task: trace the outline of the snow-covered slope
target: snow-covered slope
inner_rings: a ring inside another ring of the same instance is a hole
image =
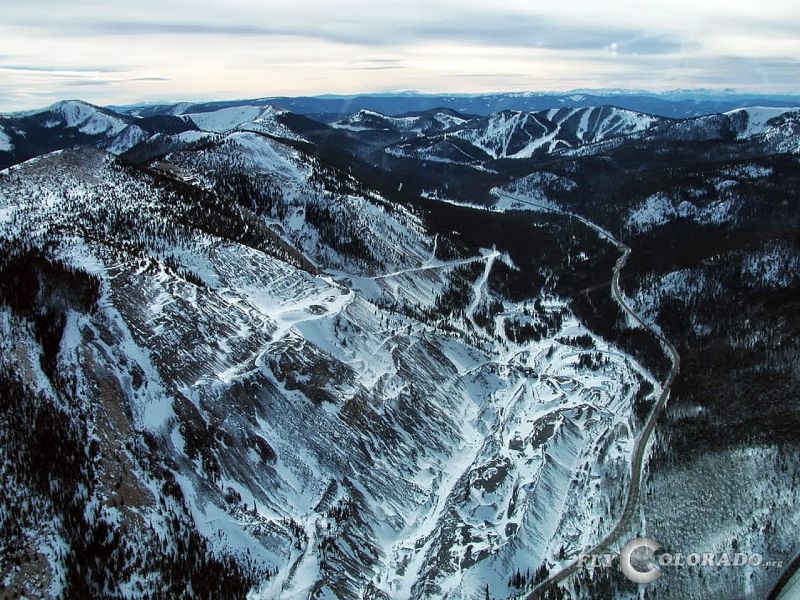
[[[529,158],[538,148],[544,148],[548,153],[575,145],[602,141],[607,139],[642,132],[662,120],[657,117],[611,107],[551,110],[538,113],[501,113],[488,117],[486,121],[456,134],[476,144],[495,158]]]
[[[223,194],[248,195],[254,209],[275,225],[280,234],[317,264],[373,275],[377,270],[401,269],[429,254],[428,243],[421,240],[421,226],[418,218],[405,210],[388,212],[389,203],[378,194],[357,192],[358,184],[349,174],[327,170],[315,159],[268,137],[251,132],[237,131],[198,151],[173,152],[168,160],[185,174],[196,178],[205,186]],[[327,189],[334,187],[340,191],[334,194]]]
[[[140,127],[136,125],[128,125],[117,135],[112,139],[111,143],[108,147],[109,152],[116,154],[121,154],[130,149],[139,143],[149,138],[149,134]]]
[[[780,122],[780,118],[797,111],[783,108],[763,107],[750,107],[726,112],[724,114],[738,120],[741,117],[745,117],[746,126],[737,133],[740,139],[749,137],[763,133]]]
[[[797,139],[800,134],[800,108],[790,108],[750,107],[719,114],[709,115],[676,122],[654,136],[684,141],[726,141],[733,140],[750,144],[760,152],[773,153],[787,152],[796,153],[800,150]]]
[[[81,145],[97,147],[117,154],[121,154],[157,133],[175,134],[196,127],[173,117],[160,117],[139,118],[121,114],[79,100],[70,100],[56,103],[44,109],[4,115],[0,119],[0,168],[55,150]]]
[[[256,131],[277,137],[292,139],[303,139],[281,121],[281,117],[289,113],[285,110],[271,105],[255,105],[251,106],[239,106],[224,108],[208,112],[181,114],[182,118],[189,120],[202,130],[222,133],[242,129],[240,130]]]
[[[11,139],[5,131],[1,125],[0,128],[0,152],[11,152],[14,147]]]
[[[640,134],[665,121],[661,118],[612,107],[596,107],[573,109],[555,109],[533,113],[517,111],[505,111],[469,121],[463,125],[424,139],[396,145],[389,149],[393,154],[417,157],[434,160],[438,157],[456,162],[474,162],[478,156],[485,160],[503,158],[529,158],[537,153],[552,153],[615,138]],[[452,156],[440,155],[447,145],[456,143],[467,158],[460,161]]]
[[[660,384],[631,356],[586,327],[608,317],[608,336],[658,367],[659,348],[648,347],[645,332],[616,318],[605,272],[620,256],[581,221],[557,215],[520,215],[519,210],[595,211],[633,245],[624,285],[633,285],[646,236],[696,227],[701,248],[716,230],[727,245],[754,221],[780,232],[781,241],[740,255],[733,271],[713,281],[708,273],[729,261],[701,253],[690,269],[648,275],[649,291],[631,294],[648,319],[685,318],[662,299],[686,299],[707,288],[709,301],[690,326],[706,337],[724,292],[765,284],[789,288],[796,281],[791,195],[796,179],[796,157],[780,155],[721,163],[718,148],[772,152],[796,140],[797,111],[774,113],[751,109],[685,121],[663,120],[613,108],[507,112],[471,120],[443,111],[389,117],[364,110],[328,128],[258,102],[207,111],[208,105],[175,105],[171,114],[137,118],[79,104],[0,119],[12,153],[40,135],[35,157],[0,172],[0,386],[6,409],[0,412],[1,457],[0,542],[0,579],[11,597],[208,596],[265,598],[470,599],[519,597],[541,573],[553,573],[610,531],[620,513],[634,440]],[[730,528],[735,514],[702,525],[704,543],[747,530],[744,540],[767,536],[770,510]],[[376,149],[391,168],[372,171],[345,148],[313,146],[321,138]],[[677,513],[699,493],[678,500],[667,477],[647,500]],[[792,344],[764,346],[756,328],[740,336],[742,353],[786,351]],[[780,514],[790,513],[792,494],[780,491],[783,470],[776,468],[768,490]],[[463,206],[473,190],[491,189],[497,201],[483,213]],[[382,151],[393,135],[388,154],[470,164],[477,170],[393,160]],[[419,205],[408,173],[439,184]],[[680,531],[696,531],[708,505],[698,499],[699,511],[678,520]],[[566,585],[579,598],[591,587],[580,575]],[[706,467],[702,462],[682,480],[701,480]],[[646,153],[615,153],[627,140]],[[761,451],[748,453],[748,466],[770,456]],[[696,576],[683,589],[672,597],[690,597]],[[696,413],[685,407],[675,430]],[[685,163],[705,160],[689,175]],[[136,145],[122,160],[111,154]],[[721,397],[724,412],[734,394]]]
[[[120,133],[128,124],[123,119],[104,110],[84,102],[71,100],[59,102],[51,106],[44,111],[45,121],[42,127],[49,128],[60,127],[77,129],[81,133],[88,135],[95,135],[104,134],[110,136]]]
[[[633,360],[585,330],[556,298],[536,305],[502,300],[487,282],[510,259],[492,248],[464,258],[437,259],[436,244],[416,216],[370,192],[359,191],[348,177],[277,141],[254,133],[234,132],[198,149],[173,153],[143,171],[119,163],[108,154],[86,150],[54,153],[14,167],[2,175],[0,227],[5,238],[50,246],[54,258],[99,279],[99,297],[93,310],[68,310],[56,361],[71,383],[60,392],[36,365],[41,348],[22,318],[4,311],[5,338],[31,349],[26,353],[3,352],[3,360],[28,373],[53,403],[71,403],[72,393],[95,407],[86,418],[101,454],[89,502],[102,503],[97,519],[126,522],[132,536],[169,535],[173,509],[206,540],[215,556],[229,556],[258,574],[254,595],[265,598],[307,597],[313,591],[326,598],[440,598],[482,598],[487,584],[495,597],[510,595],[508,576],[516,570],[558,561],[561,546],[584,547],[603,533],[596,520],[612,521],[606,493],[623,485],[633,432],[632,399],[648,377]],[[421,317],[454,282],[468,287],[469,303],[449,321]],[[508,338],[508,322],[520,327],[552,323],[538,339]],[[64,570],[63,555],[38,542],[52,572]],[[491,330],[479,325],[479,315],[500,301]],[[590,352],[600,358],[595,369],[584,366]],[[148,440],[130,450],[123,440]],[[59,527],[38,523],[54,537]],[[135,586],[122,575],[115,585]],[[59,579],[52,579],[52,593],[59,594]]]
[[[470,118],[448,109],[439,109],[396,116],[385,115],[371,110],[363,109],[331,124],[332,127],[357,132],[392,132],[407,135],[421,135],[444,130],[463,125]]]
[[[763,143],[777,152],[783,152],[800,153],[800,108],[790,109],[780,109],[760,107],[754,107],[731,112],[726,114],[736,119],[742,115],[746,115],[746,125],[744,129],[737,132],[737,138],[742,139],[748,139],[763,140]]]

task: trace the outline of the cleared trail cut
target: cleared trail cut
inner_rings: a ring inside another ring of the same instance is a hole
[[[614,244],[622,253],[612,270],[611,289],[612,295],[626,314],[630,316],[634,321],[657,337],[669,355],[672,365],[661,392],[635,444],[631,462],[631,477],[627,492],[623,511],[615,526],[593,547],[586,550],[583,554],[603,554],[609,552],[612,546],[627,529],[636,511],[642,482],[644,455],[658,418],[669,396],[670,389],[680,369],[680,356],[673,344],[657,330],[645,322],[643,318],[629,306],[619,286],[620,273],[624,267],[632,249],[614,237],[611,233],[589,220],[579,215],[539,204],[495,190],[497,194],[518,202],[532,206],[543,212],[557,213],[579,221],[597,232],[599,236]],[[524,596],[526,600],[537,600],[548,590],[553,588],[574,574],[581,568],[582,562],[578,559],[545,580]]]

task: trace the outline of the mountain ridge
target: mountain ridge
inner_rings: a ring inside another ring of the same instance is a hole
[[[671,340],[683,364],[646,452],[638,512],[671,547],[743,547],[778,556],[800,524],[789,485],[800,461],[791,462],[796,351],[791,295],[797,287],[798,112],[752,109],[674,120],[606,106],[456,116],[452,126],[435,111],[399,116],[356,111],[342,129],[263,103],[171,107],[172,114],[118,117],[89,105],[69,102],[3,123],[38,133],[41,154],[0,171],[0,387],[14,400],[0,414],[7,455],[0,468],[6,493],[0,505],[3,550],[15,559],[1,566],[3,582],[17,595],[294,597],[475,600],[523,595],[605,537],[621,516],[637,440],[671,371],[659,339]],[[614,597],[632,588],[617,572],[577,573],[550,595]],[[774,503],[767,515],[702,465],[739,463],[736,486],[766,488]],[[703,582],[724,598],[738,586],[769,588],[769,570],[704,575]],[[449,162],[386,151],[403,145],[423,150],[445,141],[470,158]],[[693,572],[672,574],[657,592],[669,600],[689,597],[700,579]],[[147,139],[109,151],[124,130],[146,124]],[[754,413],[748,399],[767,384],[782,387]],[[643,320],[630,319],[609,291],[610,285]],[[709,518],[706,493],[729,503]],[[632,249],[622,258],[602,230]],[[56,437],[54,454],[37,450],[48,435]],[[666,501],[679,490],[683,502],[670,507]],[[752,370],[737,359],[747,353],[755,362]],[[742,374],[728,385],[726,372]]]

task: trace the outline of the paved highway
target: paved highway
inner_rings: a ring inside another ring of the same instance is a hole
[[[624,267],[631,252],[630,248],[600,226],[579,215],[545,206],[495,190],[498,194],[521,203],[530,205],[546,212],[555,212],[580,221],[619,248],[622,253],[616,263],[612,273],[611,290],[612,295],[626,313],[637,323],[654,334],[660,341],[670,357],[672,365],[661,392],[636,442],[631,460],[631,476],[623,511],[614,528],[592,548],[585,550],[585,555],[609,553],[612,547],[621,535],[627,532],[631,520],[636,512],[642,479],[644,458],[647,445],[654,430],[657,419],[667,401],[671,387],[679,371],[680,365],[680,357],[674,345],[659,332],[646,323],[628,304],[619,286],[620,273]],[[537,586],[526,596],[526,600],[537,600],[547,591],[567,579],[581,568],[581,562],[577,560],[553,575]]]

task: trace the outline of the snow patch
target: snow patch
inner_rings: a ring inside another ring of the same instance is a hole
[[[754,107],[747,107],[723,113],[730,116],[741,115],[745,115],[747,120],[746,128],[738,134],[739,139],[747,138],[766,132],[770,127],[770,122],[774,119],[790,112],[798,110],[797,108]]]
[[[115,138],[109,147],[109,152],[116,154],[121,154],[141,142],[148,138],[148,134],[142,129],[135,125],[130,125]]]
[[[0,151],[5,152],[9,152],[13,151],[14,147],[11,139],[5,131],[1,125],[0,128]]]
[[[702,207],[698,207],[687,201],[679,201],[662,192],[658,192],[647,198],[629,214],[626,224],[629,230],[633,232],[645,232],[678,218],[690,218],[699,223],[708,224],[722,224],[732,221],[735,217],[737,210],[737,204],[734,198],[726,198],[714,202]],[[731,186],[729,182],[720,182],[718,189],[723,190]]]
[[[102,134],[115,135],[124,130],[128,125],[124,120],[104,113],[98,108],[80,101],[64,101],[55,104],[48,109],[56,118],[45,123],[45,127],[61,125],[70,128],[76,128],[82,133],[89,135],[98,135]]]
[[[287,111],[270,105],[249,105],[224,108],[214,111],[181,115],[185,120],[190,120],[201,130],[223,133],[238,130],[248,130],[284,138],[302,140],[302,138],[293,132],[279,121],[278,117],[287,113]]]

